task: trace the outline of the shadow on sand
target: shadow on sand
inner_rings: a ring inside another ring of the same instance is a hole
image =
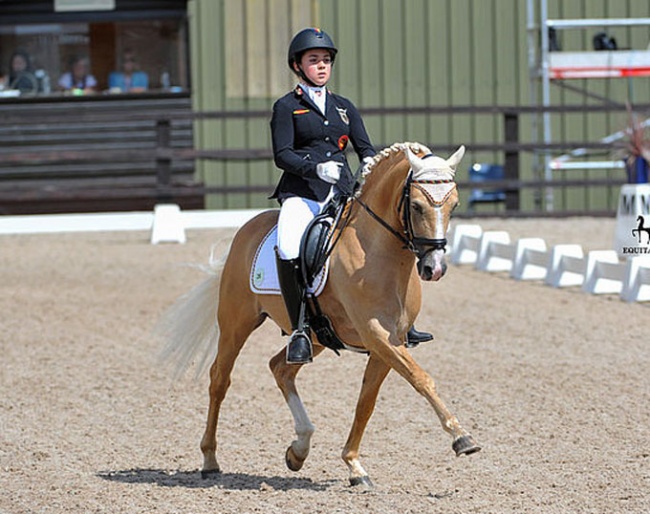
[[[98,472],[96,475],[104,480],[130,484],[154,484],[164,487],[206,488],[217,486],[223,489],[234,490],[259,490],[265,488],[280,491],[285,491],[297,489],[320,491],[326,490],[339,482],[335,480],[330,480],[315,482],[308,478],[254,475],[239,473],[219,473],[202,478],[200,471],[172,471],[157,469],[137,469]]]

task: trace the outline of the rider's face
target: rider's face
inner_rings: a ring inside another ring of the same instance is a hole
[[[332,67],[331,55],[327,50],[321,49],[312,49],[305,52],[300,59],[300,65],[306,77],[317,86],[323,86],[329,81]]]

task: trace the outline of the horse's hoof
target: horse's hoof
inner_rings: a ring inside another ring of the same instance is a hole
[[[365,475],[360,477],[354,477],[350,478],[350,485],[354,487],[362,486],[362,488],[367,489],[373,489],[374,485],[368,476]]]
[[[304,464],[304,460],[297,459],[293,451],[291,446],[289,446],[285,454],[285,461],[288,468],[292,471],[296,472],[300,470]]]
[[[457,456],[464,455],[469,455],[477,452],[481,450],[480,446],[476,444],[472,437],[470,435],[466,435],[458,438],[453,442],[452,447],[455,452]]]
[[[221,474],[221,470],[218,468],[210,470],[201,470],[201,477],[202,479],[206,479],[213,478]]]

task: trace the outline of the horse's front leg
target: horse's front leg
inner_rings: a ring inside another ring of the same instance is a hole
[[[291,412],[294,419],[295,430],[297,437],[288,448],[285,456],[285,460],[288,468],[293,471],[300,471],[309,453],[311,437],[315,429],[309,417],[296,388],[295,379],[302,365],[286,364],[286,350],[283,349],[270,360],[269,366]],[[323,351],[324,347],[314,344],[313,351],[313,357],[318,356]]]
[[[437,393],[433,378],[418,365],[405,347],[396,336],[391,336],[375,319],[375,324],[372,328],[372,332],[378,337],[371,339],[366,339],[368,349],[390,367],[396,371],[412,385],[416,391],[426,398],[438,416],[444,430],[452,436],[453,440],[452,447],[457,456],[473,454],[481,449],[475,442],[472,437],[460,424],[458,420],[448,409]]]
[[[364,374],[362,386],[357,403],[354,420],[346,443],[341,456],[350,470],[350,484],[354,486],[361,485],[368,487],[373,485],[368,475],[359,461],[359,449],[362,437],[368,422],[374,410],[379,390],[389,371],[390,367],[380,359],[372,355],[370,355]]]

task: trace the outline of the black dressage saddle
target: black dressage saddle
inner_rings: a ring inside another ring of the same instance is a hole
[[[300,247],[300,261],[303,281],[306,287],[312,286],[315,278],[323,271],[328,258],[336,242],[334,238],[334,229],[338,224],[342,216],[346,203],[345,197],[335,197],[325,208],[322,213],[314,218],[308,226],[303,235]],[[316,334],[321,345],[331,349],[340,355],[339,351],[347,347],[335,333],[330,320],[322,310],[316,296],[308,294],[308,298],[306,312],[307,324]]]

